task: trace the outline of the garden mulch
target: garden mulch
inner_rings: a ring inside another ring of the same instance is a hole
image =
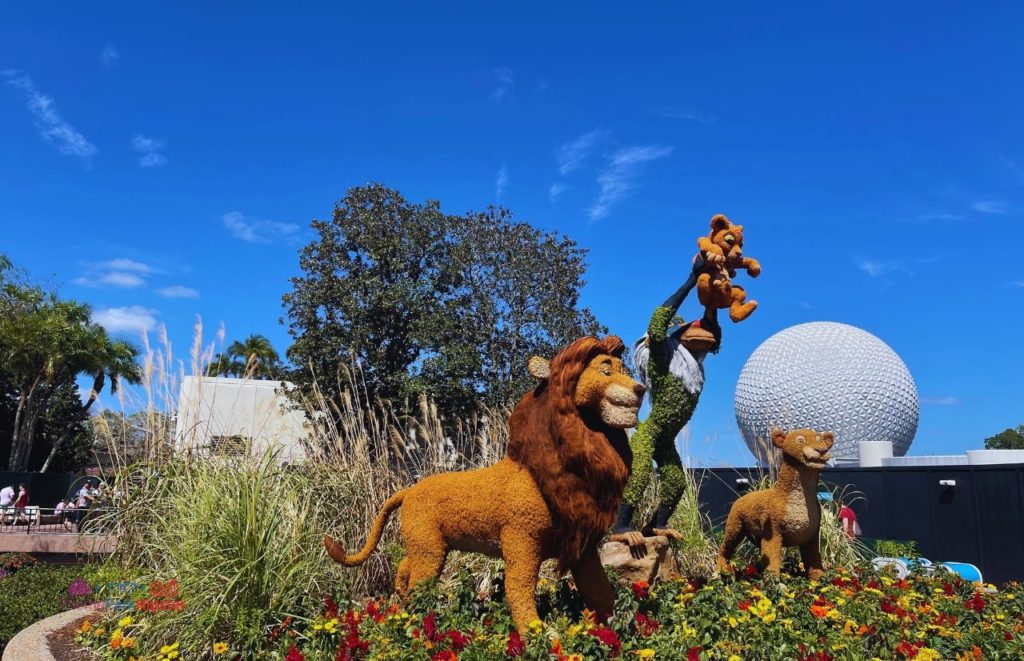
[[[46,638],[51,652],[57,661],[95,661],[98,657],[77,643],[75,637],[82,621],[95,616],[91,615],[78,619],[59,629],[53,631]]]

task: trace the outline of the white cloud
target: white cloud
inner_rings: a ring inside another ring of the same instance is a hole
[[[132,306],[97,309],[92,316],[94,322],[98,323],[111,332],[139,332],[152,330],[156,324],[155,315],[158,311],[136,305]]]
[[[35,119],[35,123],[44,140],[55,145],[60,153],[78,158],[89,164],[98,151],[83,135],[61,117],[52,98],[41,93],[28,75],[16,70],[6,70],[1,73],[7,78],[8,84],[22,91],[26,99],[26,107]]]
[[[241,212],[233,211],[223,215],[222,220],[224,225],[234,238],[253,243],[270,243],[275,240],[293,238],[299,229],[299,225],[258,219],[247,219]]]
[[[549,199],[553,204],[567,188],[567,186],[559,182],[555,182],[557,183],[552,184],[549,190]]]
[[[706,124],[714,123],[718,119],[715,115],[690,109],[685,110],[660,108],[650,111],[654,114],[661,117],[672,119],[679,119]]]
[[[674,149],[670,146],[649,145],[628,147],[617,150],[609,159],[608,166],[598,175],[597,180],[600,187],[598,198],[589,210],[590,221],[595,221],[607,217],[613,206],[623,199],[629,192],[637,187],[636,181],[641,166],[646,163],[669,155]]]
[[[119,53],[117,49],[113,44],[107,43],[100,53],[99,58],[105,68],[109,69],[116,65],[119,59]]]
[[[961,403],[958,398],[951,396],[938,396],[936,397],[921,397],[920,402],[925,405],[942,406],[953,406]]]
[[[937,222],[954,222],[964,219],[961,215],[942,212],[930,212],[921,214],[917,217],[917,221],[924,223]]]
[[[500,103],[502,101],[512,93],[514,86],[514,78],[512,70],[505,68],[499,68],[492,71],[497,81],[497,85],[491,95],[493,100]]]
[[[1009,284],[1016,287],[1023,288],[1024,288],[1024,281],[1014,281]]]
[[[860,261],[858,265],[861,270],[873,277],[877,277],[898,272],[900,273],[911,274],[910,270],[899,260],[880,261],[876,260],[865,259]]]
[[[507,167],[503,163],[497,175],[496,182],[496,193],[495,191],[496,200],[500,200],[504,195],[508,184],[508,178]]]
[[[100,285],[107,285],[115,287],[130,288],[138,287],[144,284],[144,280],[136,274],[124,272],[119,272],[115,271],[102,275],[96,282]]]
[[[581,167],[586,159],[591,154],[596,143],[604,135],[599,129],[581,135],[572,141],[561,145],[556,151],[556,157],[559,167],[559,173],[563,176]]]
[[[976,201],[971,205],[971,209],[978,212],[988,214],[1005,214],[1009,213],[1009,208],[1005,202],[997,200],[986,199]]]
[[[144,136],[140,134],[136,134],[131,139],[131,148],[136,151],[142,154],[139,162],[141,167],[150,167],[159,166],[167,163],[167,159],[160,152],[164,145],[163,142],[153,138]]]
[[[200,296],[198,291],[192,288],[180,285],[174,285],[155,290],[160,295],[169,298],[199,298]]]
[[[120,271],[129,271],[142,274],[147,274],[152,272],[152,268],[148,265],[128,258],[117,258],[100,264],[101,267]]]

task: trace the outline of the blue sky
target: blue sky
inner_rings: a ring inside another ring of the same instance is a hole
[[[519,3],[505,7],[468,3],[355,4],[202,3],[171,8],[142,3],[5,3],[0,12],[0,246],[14,261],[73,297],[90,302],[110,328],[165,324],[178,355],[186,355],[197,313],[210,331],[223,322],[230,340],[256,331],[287,347],[280,304],[312,218],[325,218],[347,188],[374,180],[397,188],[413,201],[434,197],[453,213],[501,202],[529,223],[566,233],[591,250],[585,304],[628,342],[641,333],[652,308],[677,287],[711,214],[722,212],[746,226],[747,253],[761,260],[765,275],[745,284],[762,306],[746,323],[725,326],[725,349],[707,363],[708,385],[692,424],[691,453],[708,464],[749,461],[732,416],[732,392],[742,364],[760,342],[788,325],[817,319],[852,323],[878,335],[901,355],[914,376],[924,404],[914,454],[959,452],[1024,419],[1021,403],[1024,176],[1023,6],[1018,3],[950,4],[696,3]],[[687,319],[699,313],[693,299],[683,307]]]

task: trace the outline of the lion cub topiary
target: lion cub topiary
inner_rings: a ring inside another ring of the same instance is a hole
[[[743,226],[732,224],[726,216],[720,214],[714,216],[711,221],[711,230],[708,236],[703,236],[698,239],[698,246],[704,259],[704,266],[697,282],[698,297],[701,304],[708,308],[729,309],[729,315],[733,322],[738,322],[747,318],[757,307],[756,301],[746,301],[746,291],[740,286],[733,284],[732,280],[739,269],[746,270],[751,277],[757,277],[761,272],[761,266],[757,260],[743,256]]]
[[[805,428],[788,432],[777,430],[772,432],[772,444],[782,450],[782,462],[777,483],[772,488],[745,494],[733,504],[727,519],[724,537],[717,560],[720,571],[727,573],[732,571],[729,561],[744,538],[760,544],[762,563],[766,563],[765,571],[778,574],[781,569],[784,547],[799,546],[803,563],[810,579],[819,578],[823,573],[819,544],[821,509],[817,499],[818,476],[830,457],[829,452],[835,441],[831,432],[819,433]]]

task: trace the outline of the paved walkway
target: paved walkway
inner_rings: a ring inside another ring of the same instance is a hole
[[[39,533],[9,532],[0,532],[0,552],[20,552],[34,554],[109,554],[114,550],[116,543],[115,536],[65,533]]]

